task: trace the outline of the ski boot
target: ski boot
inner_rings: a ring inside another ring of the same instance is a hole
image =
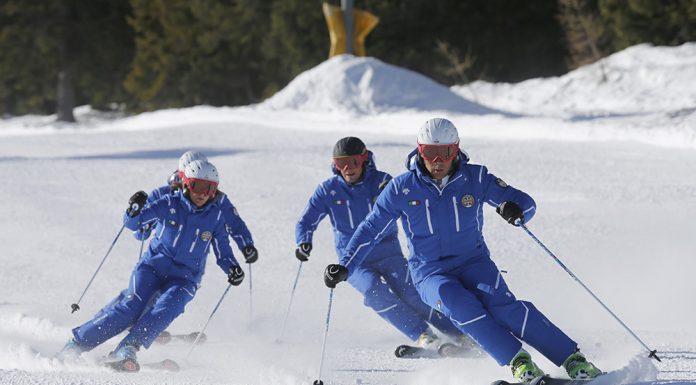
[[[523,349],[521,349],[512,360],[510,364],[513,376],[516,380],[522,383],[528,383],[537,377],[545,374],[531,359],[531,357],[528,352]]]
[[[603,372],[591,363],[587,361],[584,355],[578,350],[572,354],[564,361],[563,366],[571,379],[592,379],[602,374]]]
[[[108,366],[117,371],[130,372],[137,372],[140,370],[140,366],[137,361],[137,353],[139,349],[139,346],[131,344],[125,344],[122,342],[117,348],[117,349],[109,354],[110,361],[105,364]]]
[[[79,357],[82,352],[86,351],[86,349],[82,348],[72,337],[64,346],[54,357],[55,358],[62,362],[71,361],[77,361]]]
[[[415,342],[416,346],[423,348],[429,348],[437,345],[439,341],[439,337],[433,333],[431,329],[429,328],[421,334]]]

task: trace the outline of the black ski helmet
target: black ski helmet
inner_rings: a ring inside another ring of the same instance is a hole
[[[355,137],[346,137],[337,141],[333,149],[333,157],[340,157],[356,155],[362,155],[366,153],[366,146],[359,138]]]

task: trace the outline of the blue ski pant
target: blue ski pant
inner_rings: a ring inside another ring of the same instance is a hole
[[[82,348],[87,350],[92,349],[130,327],[129,333],[124,340],[133,343],[149,347],[158,335],[167,328],[176,317],[183,313],[186,304],[194,298],[198,286],[194,283],[183,278],[161,277],[153,267],[141,263],[136,267],[131,276],[129,286],[124,296],[118,301],[104,308],[91,320],[73,330],[74,339]]]
[[[449,317],[460,330],[468,334],[501,365],[507,365],[522,347],[521,340],[533,347],[559,367],[568,356],[576,350],[577,344],[546,318],[532,303],[515,299],[494,262],[486,255],[469,260],[464,264],[448,270],[429,275],[415,285],[423,301]]]
[[[372,309],[381,317],[414,341],[428,328],[428,324],[431,324],[439,330],[454,339],[458,339],[462,334],[449,319],[436,311],[422,301],[411,280],[406,260],[400,256],[395,256],[362,265],[356,268],[348,279],[349,283],[364,296],[364,304]]]

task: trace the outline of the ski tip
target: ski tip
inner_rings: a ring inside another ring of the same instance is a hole
[[[315,380],[313,383],[313,385],[324,385],[324,384],[322,380]]]
[[[491,383],[491,385],[511,385],[510,383],[504,380],[499,380]]]
[[[409,349],[409,346],[407,345],[400,345],[395,349],[394,353],[396,357],[401,358],[405,355]]]

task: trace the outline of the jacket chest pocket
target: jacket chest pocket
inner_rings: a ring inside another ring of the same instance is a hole
[[[406,209],[403,212],[407,228],[415,235],[429,235],[434,234],[435,230],[433,223],[433,209],[431,200],[428,198],[423,199],[414,199],[407,201]]]
[[[349,229],[354,230],[360,222],[362,218],[356,218],[354,205],[347,199],[334,199],[330,208],[331,214],[334,219],[337,228],[345,230]]]

